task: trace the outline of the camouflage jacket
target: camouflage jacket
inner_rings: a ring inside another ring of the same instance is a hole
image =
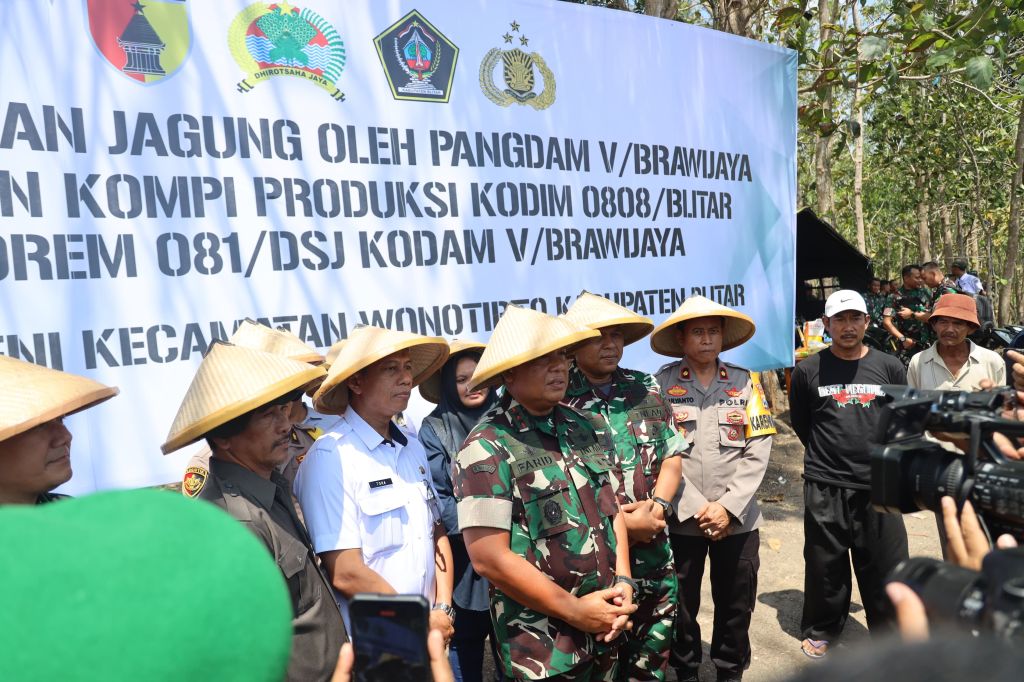
[[[891,306],[886,308],[885,314],[892,318],[898,330],[904,335],[918,342],[919,347],[923,348],[933,341],[930,328],[926,323],[912,318],[905,320],[899,316],[899,312],[902,307],[907,307],[913,312],[926,312],[930,310],[931,302],[931,291],[926,287],[907,290],[901,286],[891,298]]]
[[[574,364],[570,371],[569,387],[563,402],[587,415],[599,433],[609,435],[615,451],[615,475],[621,479],[616,487],[621,496],[621,504],[651,499],[662,461],[670,457],[682,455],[689,447],[689,443],[676,429],[671,410],[662,397],[657,383],[652,376],[641,372],[619,368],[613,374],[610,394],[606,397],[596,389]]]
[[[864,298],[871,324],[880,326],[882,322],[882,318],[886,308],[892,308],[891,295],[879,293],[875,294],[869,292],[864,294]]]
[[[934,307],[942,295],[949,294],[963,293],[963,290],[953,281],[946,276],[938,286],[930,290],[930,298],[929,311]]]
[[[616,560],[616,542],[612,525],[617,507],[610,476],[613,464],[588,419],[574,409],[559,404],[548,417],[534,417],[506,394],[471,432],[453,464],[453,482],[461,528],[488,527],[510,531],[510,551],[520,555],[567,592],[579,597],[614,584]],[[604,644],[560,620],[525,607],[491,585],[491,613],[506,675],[518,679],[541,679],[565,673],[606,650]]]

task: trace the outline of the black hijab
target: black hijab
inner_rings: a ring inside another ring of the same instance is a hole
[[[455,354],[447,360],[441,371],[441,393],[439,405],[428,415],[439,419],[445,432],[437,434],[453,456],[465,440],[469,433],[496,401],[496,393],[493,388],[489,390],[486,400],[478,408],[468,408],[461,401],[456,383],[456,371],[459,360],[466,357],[471,357],[479,361],[482,352],[476,348]]]

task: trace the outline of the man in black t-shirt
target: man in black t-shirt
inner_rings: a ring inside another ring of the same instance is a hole
[[[824,322],[833,341],[831,347],[800,363],[794,372],[790,399],[792,426],[805,447],[804,520],[805,596],[802,621],[804,654],[820,659],[843,630],[849,611],[852,586],[850,571],[851,557],[870,629],[885,625],[892,620],[891,605],[884,591],[885,578],[894,566],[908,557],[907,536],[901,515],[877,512],[870,504],[870,446],[881,411],[882,384],[906,384],[905,370],[897,359],[862,344],[869,323],[866,304],[858,292],[842,290],[833,293],[826,302]]]

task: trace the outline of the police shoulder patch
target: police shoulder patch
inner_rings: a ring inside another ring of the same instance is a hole
[[[189,466],[186,470],[182,483],[182,494],[188,497],[196,497],[204,487],[209,475],[208,470],[204,468],[195,466]]]

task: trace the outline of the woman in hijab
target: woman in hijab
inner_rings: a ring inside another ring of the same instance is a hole
[[[420,386],[422,397],[437,404],[437,408],[423,420],[418,436],[427,453],[434,485],[441,504],[443,519],[452,549],[456,582],[453,597],[455,613],[455,633],[450,643],[449,659],[457,682],[483,682],[484,641],[490,635],[492,655],[497,662],[496,644],[489,613],[488,582],[474,571],[459,528],[451,477],[451,463],[469,433],[496,401],[494,392],[486,388],[469,392],[469,383],[484,348],[483,344],[456,341],[451,344],[452,353],[443,368]],[[497,679],[501,679],[501,664],[496,666]]]

